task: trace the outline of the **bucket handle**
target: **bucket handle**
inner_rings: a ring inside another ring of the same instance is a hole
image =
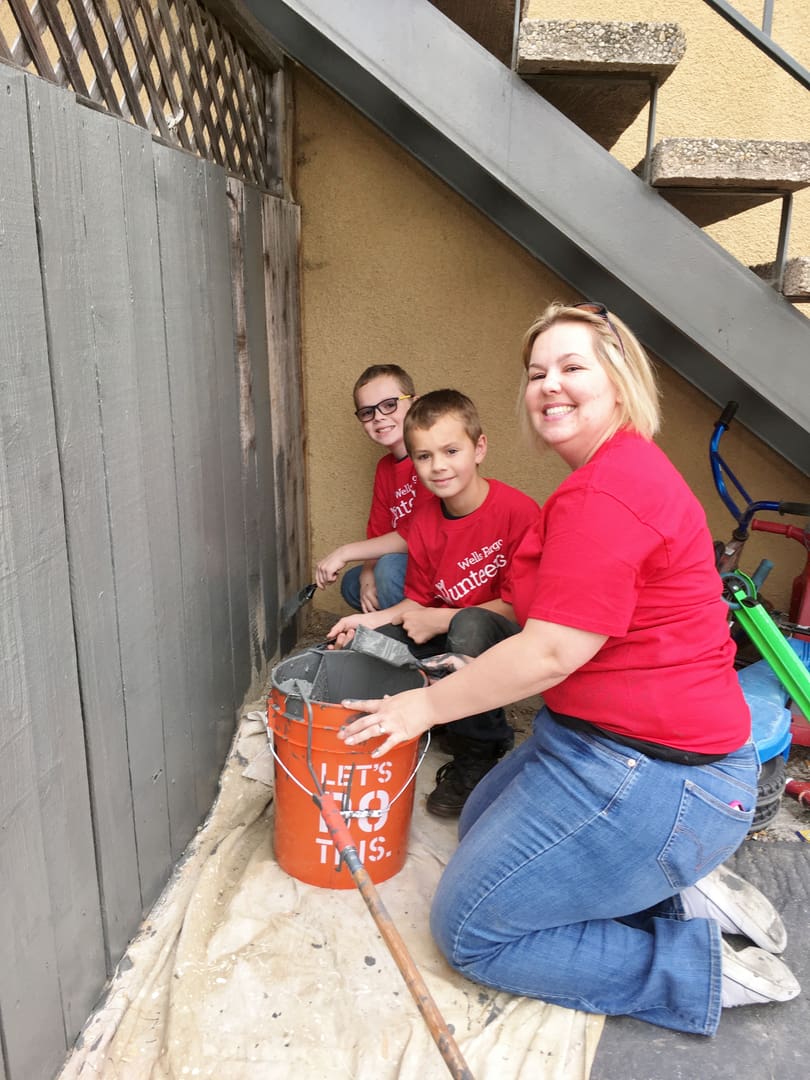
[[[431,737],[428,730],[426,743],[412,772],[398,792],[384,809],[370,810],[351,810],[341,809],[340,814],[347,819],[360,819],[379,818],[388,814],[393,806],[406,790],[416,775],[430,747]],[[268,729],[268,740],[273,758],[295,785],[310,798],[314,797],[314,793],[304,786],[289,770],[276,752],[269,726]],[[299,691],[307,711],[310,731],[312,726],[312,707],[310,698],[303,687],[299,685]]]

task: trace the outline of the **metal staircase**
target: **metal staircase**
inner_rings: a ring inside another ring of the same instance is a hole
[[[756,435],[810,475],[810,395],[805,391],[810,360],[810,323],[773,289],[752,273],[426,0],[341,0],[246,0],[249,9],[285,52],[324,81],[584,296],[596,297],[618,311],[637,331],[647,347],[715,401],[739,400],[741,419]]]
[[[720,138],[668,138],[654,142],[658,90],[684,55],[687,40],[679,26],[670,23],[569,21],[524,19],[519,28],[514,66],[523,79],[607,149],[613,146],[646,107],[648,117],[646,153],[634,171],[700,228],[772,201],[782,200],[779,234],[774,243],[776,259],[756,272],[785,295],[784,284],[793,193],[810,185],[810,143]],[[804,293],[793,268],[789,300],[810,301],[810,292]]]

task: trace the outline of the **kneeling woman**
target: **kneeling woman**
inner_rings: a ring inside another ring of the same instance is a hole
[[[540,442],[554,449],[573,470],[548,500],[514,560],[511,601],[522,631],[435,684],[383,700],[346,703],[365,712],[342,733],[350,744],[387,732],[378,754],[439,724],[542,692],[545,702],[530,737],[481,781],[466,804],[459,824],[461,842],[439,884],[431,915],[433,935],[453,967],[486,985],[585,1011],[628,1015],[676,1030],[712,1035],[724,1006],[790,999],[800,990],[788,968],[772,954],[784,949],[784,927],[764,897],[725,870],[711,873],[738,848],[751,825],[757,793],[757,758],[750,736],[750,717],[733,668],[733,653],[705,514],[682,478],[652,439],[660,419],[651,363],[628,328],[600,304],[552,305],[526,332],[523,349],[526,417]],[[756,943],[737,953],[720,933],[744,933]]]

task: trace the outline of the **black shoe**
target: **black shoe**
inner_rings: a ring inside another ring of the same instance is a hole
[[[468,797],[482,777],[493,768],[505,751],[499,744],[484,745],[472,752],[460,753],[437,770],[436,777],[436,787],[428,796],[426,805],[429,812],[437,816],[451,818],[459,815]]]

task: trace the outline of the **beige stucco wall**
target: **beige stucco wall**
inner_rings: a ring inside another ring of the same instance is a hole
[[[665,6],[654,0],[613,0],[595,7],[592,0],[529,0],[526,17],[542,19],[676,22],[686,34],[686,55],[659,91],[655,138],[705,137],[807,141],[810,137],[810,93],[702,0],[669,0]],[[706,230],[746,266],[774,260],[776,252],[781,200],[715,224]],[[777,44],[805,67],[810,68],[810,4],[805,0],[775,0],[772,35]],[[788,256],[810,256],[810,189],[795,194]],[[647,121],[646,110],[613,148],[614,155],[632,168],[644,155]],[[755,26],[761,26],[763,0],[734,0],[733,6]],[[810,316],[810,305],[801,305],[801,309]]]
[[[315,559],[344,541],[363,537],[377,452],[352,414],[351,388],[358,373],[370,363],[394,361],[411,371],[421,392],[452,385],[468,393],[478,404],[491,445],[483,470],[542,499],[566,473],[554,454],[539,457],[523,445],[515,424],[519,344],[525,327],[550,299],[572,297],[571,290],[357,113],[309,75],[296,72],[296,197],[302,208],[302,289],[303,355],[308,431],[308,474],[312,552]],[[706,506],[715,536],[728,536],[732,521],[712,489],[706,449],[718,408],[667,368],[662,366],[665,424],[660,440]],[[742,429],[728,436],[728,454],[754,493],[810,501],[810,482]],[[779,540],[772,594],[784,600],[788,583],[800,567],[800,547]],[[337,587],[315,597],[316,608],[345,611]],[[751,544],[751,564],[758,562],[762,540]]]

